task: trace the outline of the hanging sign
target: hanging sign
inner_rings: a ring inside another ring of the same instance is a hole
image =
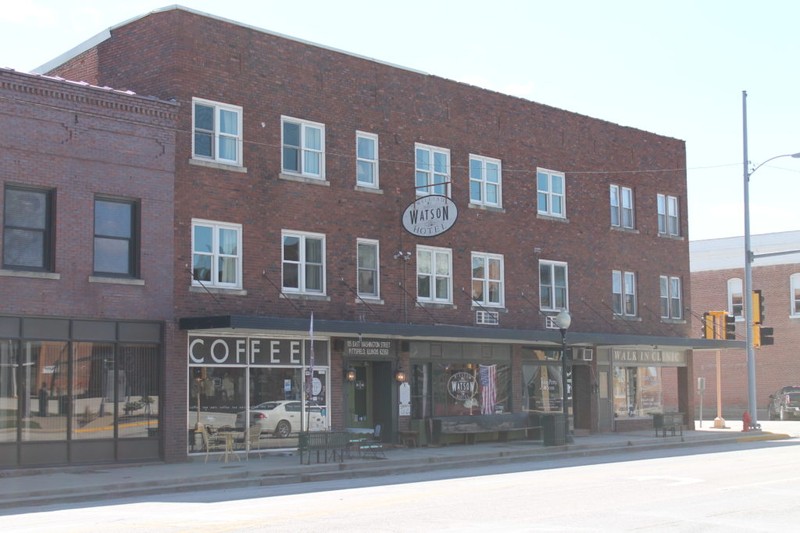
[[[403,213],[402,222],[404,229],[415,236],[422,237],[434,237],[447,231],[455,224],[458,214],[458,210],[455,203],[448,197],[440,195],[428,195],[418,199],[408,206]]]

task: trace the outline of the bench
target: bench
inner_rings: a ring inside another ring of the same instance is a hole
[[[667,431],[669,430],[672,436],[676,436],[676,429],[682,437],[682,433],[684,422],[684,414],[679,412],[670,412],[668,413],[657,413],[653,414],[653,423],[655,431],[655,435],[658,436],[660,429],[663,437],[667,437]]]
[[[320,463],[322,459],[326,464],[329,460],[342,462],[350,444],[349,434],[346,432],[338,432],[321,431],[317,432],[300,432],[298,447],[300,458],[300,463],[310,464],[312,454],[316,453],[316,462]]]
[[[538,415],[526,413],[501,413],[503,414],[484,415],[437,417],[433,419],[433,430],[434,440],[438,443],[441,435],[455,434],[464,435],[464,443],[474,443],[478,434],[497,433],[499,441],[507,441],[509,433],[515,431],[524,431],[527,439],[531,430],[541,431],[541,425]]]

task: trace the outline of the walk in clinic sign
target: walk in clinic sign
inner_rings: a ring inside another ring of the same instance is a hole
[[[432,237],[440,235],[452,228],[456,221],[458,214],[458,210],[455,203],[448,197],[441,195],[428,195],[418,199],[408,206],[405,210],[402,217],[402,223],[405,230],[418,237]]]

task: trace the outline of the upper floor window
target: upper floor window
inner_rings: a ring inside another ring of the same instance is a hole
[[[562,262],[544,261],[539,261],[539,267],[540,309],[556,311],[563,309],[568,309],[568,280],[567,263]]]
[[[282,236],[282,287],[284,291],[307,294],[325,294],[325,235],[306,233],[283,231]]]
[[[794,317],[800,316],[800,273],[795,273],[790,276],[790,315]]]
[[[192,260],[193,284],[224,288],[241,288],[242,254],[242,231],[240,225],[198,220],[192,220],[192,244],[193,256]]]
[[[501,255],[472,252],[472,291],[471,296],[474,301],[486,306],[502,306],[504,302],[503,277],[504,279],[503,264],[503,256]]]
[[[500,207],[502,203],[501,192],[501,164],[500,160],[474,155],[470,155],[469,162],[470,192],[470,203],[495,207]]]
[[[634,272],[619,271],[615,270],[612,273],[612,295],[613,311],[615,315],[637,317],[636,278]]]
[[[738,319],[743,319],[743,284],[741,279],[737,278],[732,278],[727,281],[727,309],[730,314]]]
[[[325,131],[324,125],[287,117],[282,117],[282,171],[313,178],[324,179]]]
[[[661,318],[670,319],[682,319],[682,301],[681,278],[672,276],[660,276],[660,308]]]
[[[657,194],[658,223],[658,233],[663,235],[676,236],[680,236],[679,211],[678,197],[661,194]]]
[[[634,229],[634,217],[633,192],[631,188],[611,184],[610,190],[611,226],[629,229]]]
[[[134,277],[138,275],[138,231],[137,202],[103,198],[96,198],[94,204],[94,273],[102,275],[125,276]]]
[[[208,159],[221,163],[242,166],[241,150],[242,144],[242,107],[240,107],[193,98],[193,129],[194,133],[193,150],[193,158]]]
[[[417,144],[415,144],[415,183],[417,195],[439,195],[450,196],[450,151],[446,149]]]
[[[422,302],[445,303],[452,303],[452,253],[450,249],[424,246],[417,246],[417,299]]]
[[[565,175],[562,173],[539,168],[537,171],[537,213],[544,215],[563,218],[565,217]]]
[[[379,290],[379,245],[378,241],[362,239],[358,239],[357,246],[357,292],[360,297],[365,298],[378,298],[380,293]]]
[[[356,159],[357,185],[365,187],[377,188],[379,186],[378,177],[379,164],[378,153],[378,136],[373,134],[361,132],[356,132]]]
[[[3,268],[22,270],[52,271],[54,266],[52,250],[53,246],[53,212],[52,191],[8,186],[4,190],[3,251]]]

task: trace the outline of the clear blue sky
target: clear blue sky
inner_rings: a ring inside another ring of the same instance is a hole
[[[749,159],[756,165],[775,155],[800,152],[800,72],[796,66],[800,45],[800,3],[795,0],[626,0],[425,0],[380,1],[342,0],[225,0],[183,0],[180,5],[257,27],[624,125],[684,140],[687,146],[690,236],[691,240],[743,235],[742,90],[748,91]],[[0,66],[28,72],[111,26],[172,3],[165,0],[0,0]],[[800,230],[800,159],[784,158],[761,167],[751,178],[750,195],[751,233]]]

